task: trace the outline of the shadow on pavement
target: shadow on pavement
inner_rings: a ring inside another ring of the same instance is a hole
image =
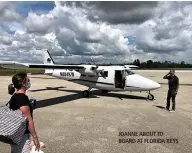
[[[36,105],[36,108],[40,108],[45,107],[62,103],[68,102],[79,99],[84,98],[81,90],[77,90],[63,89],[66,87],[47,87],[44,89],[30,90],[30,92],[34,92],[50,90],[55,90],[68,92],[72,93],[69,95],[63,96],[51,98],[38,101]],[[102,90],[92,90],[94,91],[90,91],[90,96],[87,98],[85,99],[96,98],[100,98],[97,96],[113,97],[121,99],[121,100],[126,99],[134,99],[145,100],[146,102],[147,98],[145,97],[133,95],[129,95],[118,93],[104,93],[100,91]]]

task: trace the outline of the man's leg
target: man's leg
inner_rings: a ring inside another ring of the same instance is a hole
[[[176,106],[175,102],[176,103],[175,101],[176,95],[173,95],[172,98],[172,110],[176,111],[175,110],[175,104]]]
[[[168,90],[167,97],[167,102],[166,109],[169,110],[170,105],[170,101],[171,95],[170,97],[170,92]]]

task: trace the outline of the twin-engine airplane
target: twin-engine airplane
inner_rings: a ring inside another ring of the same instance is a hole
[[[66,80],[89,87],[89,89],[82,92],[84,97],[89,97],[89,93],[92,88],[102,89],[101,90],[106,93],[109,91],[148,91],[148,96],[146,97],[150,100],[154,100],[154,96],[149,91],[154,90],[159,88],[162,86],[156,82],[141,76],[130,71],[131,68],[136,68],[138,67],[133,65],[115,66],[108,66],[86,65],[59,65],[55,64],[50,54],[46,49],[44,52],[43,50],[43,63],[45,64],[37,64],[21,63],[13,61],[2,61],[0,62],[0,66],[4,68],[16,69],[27,68],[44,68],[45,70],[45,74],[50,75],[57,78]]]

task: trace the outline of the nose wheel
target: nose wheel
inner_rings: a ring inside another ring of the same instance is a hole
[[[148,100],[154,100],[154,95],[150,93],[150,90],[149,93],[147,97]]]
[[[83,93],[83,97],[89,97],[89,91],[88,90],[84,90]]]

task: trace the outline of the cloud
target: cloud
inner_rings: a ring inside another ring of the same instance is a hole
[[[120,29],[125,33],[132,34],[136,34],[136,45],[132,56],[142,59],[164,60],[179,61],[185,60],[191,64],[191,61],[185,55],[192,53],[192,47],[191,43],[192,37],[192,28],[191,24],[192,18],[191,13],[191,3],[179,2],[159,2],[153,13],[153,17],[145,22],[138,25],[133,25],[129,24],[125,25],[121,25],[115,26]]]
[[[12,44],[13,39],[12,36],[7,33],[2,34],[4,33],[2,33],[0,39],[0,44],[8,46]]]
[[[66,5],[62,5],[58,2],[56,2],[56,7],[49,13],[56,18],[54,25],[55,29],[55,34],[59,44],[65,51],[71,55],[75,55],[88,56],[88,57],[92,56],[96,57],[101,55],[108,59],[110,62],[110,56],[117,55],[121,55],[127,53],[129,53],[128,40],[124,38],[122,33],[121,30],[113,28],[109,25],[105,23],[98,23],[92,22],[87,18],[86,13],[83,9],[74,6],[70,7]]]
[[[28,33],[44,34],[48,33],[50,30],[53,22],[52,19],[54,18],[48,15],[40,15],[40,16],[35,13],[31,12],[29,12],[28,16],[25,22],[25,25]]]
[[[97,2],[77,2],[73,3],[69,2],[62,2],[62,5],[73,6],[79,7],[84,9],[89,12],[87,13],[88,17],[91,21],[100,21],[107,22],[111,24],[139,24],[151,18],[152,17],[154,8],[157,6],[157,2],[150,2],[130,1],[109,1],[111,2],[105,1],[99,1]]]
[[[0,21],[2,22],[9,21],[14,22],[12,21],[17,21],[17,22],[21,20],[21,16],[16,12],[13,6],[10,2],[0,2]]]
[[[141,49],[146,52],[156,52],[160,54],[162,53],[166,53],[182,51],[186,51],[192,48],[190,41],[191,41],[192,34],[191,30],[192,28],[190,24],[189,24],[192,20],[190,13],[190,11],[185,11],[187,6],[183,5],[182,9],[179,5],[179,3],[169,2],[168,5],[164,2],[160,3],[158,8],[156,11],[156,16],[153,20],[154,24],[153,26],[146,26],[151,24],[148,22],[140,26],[143,28],[141,28],[137,31],[137,35],[141,34],[140,35],[138,42],[138,48]]]
[[[33,9],[29,9],[26,12],[26,18],[18,19],[22,16],[15,10],[15,3],[5,2],[0,4],[0,14],[6,10],[13,12],[12,15],[4,15],[0,16],[0,20],[3,19],[0,25],[0,31],[1,35],[0,42],[0,59],[16,58],[18,54],[18,60],[24,60],[24,58],[31,57],[30,59],[25,59],[26,62],[28,60],[41,62],[41,52],[37,49],[48,49],[54,57],[55,61],[61,63],[72,63],[91,62],[91,57],[95,59],[96,62],[109,63],[129,62],[138,57],[142,62],[150,59],[157,60],[185,61],[191,63],[191,59],[189,55],[192,53],[192,47],[191,43],[192,37],[192,28],[191,24],[192,20],[192,2],[55,2],[55,7],[44,8],[45,12],[41,11],[41,7],[34,9],[38,4],[33,3]],[[128,44],[128,39],[123,36],[136,35],[136,44],[132,46]],[[30,2],[27,6],[30,8]]]
[[[15,1],[17,2],[12,2],[12,3],[15,7],[17,12],[23,16],[23,17],[27,17],[29,12],[33,12],[39,15],[46,14],[51,10],[54,8],[54,1]]]
[[[1,38],[0,41],[0,54],[4,56],[0,56],[0,60],[4,59],[5,60],[12,60],[22,62],[32,62],[42,63],[42,54],[41,49],[48,49],[51,53],[53,55],[60,55],[64,55],[64,53],[62,49],[56,44],[59,44],[55,41],[55,37],[54,34],[51,33],[47,34],[44,36],[32,34],[22,31],[16,31],[14,35],[11,37],[12,43],[11,43],[8,45],[2,44]],[[62,52],[63,54],[60,53]]]
[[[22,17],[19,13],[16,12],[14,5],[10,2],[2,2],[1,0],[0,5],[0,33],[3,32],[13,33],[14,31],[22,28],[22,26],[21,26],[23,18]]]

